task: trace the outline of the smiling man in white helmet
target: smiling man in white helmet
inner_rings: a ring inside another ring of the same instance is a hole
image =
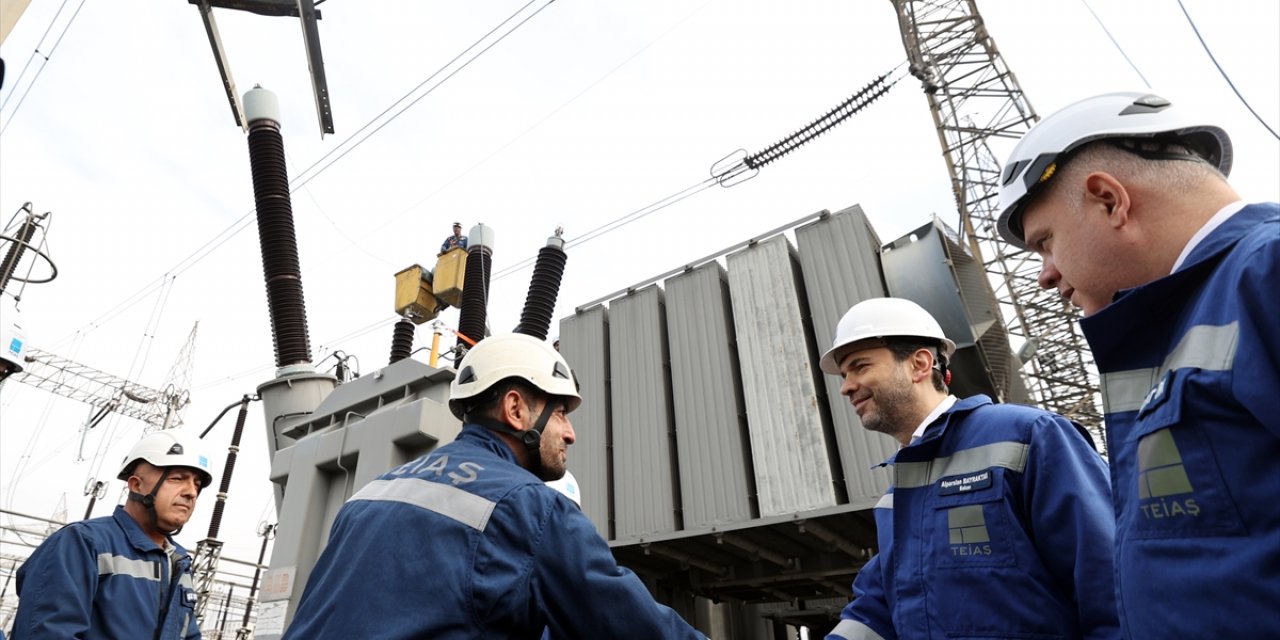
[[[561,479],[575,434],[568,415],[582,403],[573,374],[564,358],[544,341],[518,333],[482,339],[461,361],[451,388],[449,407],[464,424],[456,440],[391,471],[359,490],[343,507],[334,522],[328,542],[307,583],[286,640],[409,638],[539,638],[546,629],[555,638],[704,638],[671,609],[656,603],[637,576],[617,566],[607,544],[579,508],[544,482]]]
[[[982,394],[961,400],[949,394],[949,360],[957,348],[929,313],[911,300],[878,297],[858,303],[839,322],[832,347],[819,360],[824,373],[842,376],[841,393],[849,399],[865,428],[892,436],[902,447],[885,465],[892,466],[893,486],[874,508],[879,551],[859,572],[853,586],[855,598],[845,609],[830,639],[865,640],[973,638],[1117,638],[1111,556],[1113,528],[1106,467],[1082,427],[1055,414],[1019,405],[995,404]]]
[[[1042,256],[1041,287],[1054,288],[1084,310],[1081,325],[1100,371],[1117,516],[1117,599],[1126,638],[1280,638],[1280,616],[1273,614],[1280,599],[1280,515],[1274,500],[1280,489],[1280,327],[1280,204],[1245,204],[1225,179],[1232,166],[1232,145],[1225,131],[1191,115],[1169,99],[1145,93],[1114,93],[1085,99],[1060,110],[1034,126],[1015,148],[1002,175],[999,227],[1004,240]]]
[[[17,588],[20,599],[13,631],[14,640],[51,638],[184,640],[201,637],[195,615],[196,596],[192,580],[190,555],[171,538],[189,521],[200,491],[212,483],[209,460],[196,436],[180,430],[163,430],[146,435],[128,452],[117,477],[128,484],[129,498],[124,506],[117,506],[114,514],[70,524],[50,536],[18,570]]]

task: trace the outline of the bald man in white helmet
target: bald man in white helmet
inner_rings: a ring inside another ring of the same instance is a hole
[[[1125,636],[1133,639],[1216,638],[1280,638],[1280,510],[1275,506],[1280,487],[1280,231],[1280,204],[1245,202],[1226,180],[1234,159],[1228,133],[1172,99],[1144,92],[1102,94],[1073,103],[1039,122],[1014,148],[1001,179],[999,230],[1008,243],[1036,252],[1043,259],[1040,286],[1056,290],[1084,313],[1080,324],[1100,373],[1117,520],[1117,596]]]

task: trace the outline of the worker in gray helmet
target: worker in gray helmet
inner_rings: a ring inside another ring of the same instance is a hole
[[[45,539],[17,572],[17,589],[20,600],[13,629],[14,640],[64,639],[103,640],[126,638],[176,640],[201,638],[195,615],[197,598],[192,579],[192,557],[172,538],[189,521],[201,491],[212,483],[210,462],[197,436],[177,429],[157,431],[141,438],[124,459],[117,477],[128,484],[128,501],[111,515],[69,524]]]
[[[566,360],[546,342],[520,333],[485,337],[464,356],[451,385],[449,408],[464,424],[454,441],[388,472],[357,491],[338,512],[325,547],[308,580],[286,640],[406,638],[537,638],[547,629],[554,638],[704,638],[671,609],[656,602],[636,575],[617,565],[607,544],[577,506],[544,483],[564,476],[569,450],[577,436],[568,416],[582,403],[575,378]]]
[[[1013,150],[1002,175],[998,229],[1009,244],[1038,253],[1043,262],[1038,282],[1082,310],[1081,327],[1100,373],[1117,523],[1117,601],[1125,637],[1140,639],[1209,638],[1280,638],[1280,510],[1275,506],[1280,482],[1280,258],[1280,203],[1247,203],[1226,180],[1233,163],[1233,145],[1225,130],[1176,101],[1144,91],[1097,95],[1068,105],[1032,127]]]
[[[854,595],[829,640],[989,638],[1109,639],[1118,637],[1111,564],[1112,527],[1107,469],[1082,427],[1058,415],[1026,406],[995,404],[983,394],[961,399],[949,394],[949,362],[957,347],[927,310],[905,299],[873,298],[854,305],[839,322],[832,347],[819,360],[823,372],[842,377],[841,393],[849,399],[864,428],[892,436],[902,448],[883,464],[892,468],[892,487],[874,508],[879,552],[859,572],[853,584]]]

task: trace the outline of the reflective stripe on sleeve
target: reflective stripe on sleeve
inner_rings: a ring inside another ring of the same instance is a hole
[[[435,483],[417,478],[397,478],[372,481],[353,496],[350,500],[389,501],[404,503],[434,512],[481,531],[485,529],[496,504],[492,501],[450,485]]]
[[[160,582],[155,562],[139,559],[133,559],[109,553],[102,553],[97,556],[98,571],[99,575],[126,575],[132,577]]]
[[[873,508],[878,509],[893,509],[893,493],[890,492],[883,495]]]
[[[832,630],[831,635],[839,637],[845,640],[885,640],[869,627],[857,621],[844,619]]]
[[[1102,387],[1104,406],[1107,413],[1120,413],[1139,410],[1151,390],[1166,372],[1187,368],[1192,368],[1210,371],[1229,371],[1233,365],[1239,338],[1239,322],[1223,325],[1198,325],[1191,328],[1169,354],[1160,368],[1142,368],[1102,374]]]
[[[194,590],[194,586],[192,576],[186,573],[182,573],[179,577],[179,585]]]
[[[917,488],[931,485],[941,478],[972,473],[994,467],[1002,467],[1020,473],[1024,470],[1029,446],[1023,442],[1003,441],[959,451],[950,456],[938,458],[930,462],[895,463],[896,488]]]

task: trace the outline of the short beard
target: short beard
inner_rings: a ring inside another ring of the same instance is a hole
[[[558,452],[551,448],[544,448],[540,446],[538,453],[541,463],[535,473],[541,481],[548,482],[558,480],[564,476],[566,471],[565,465],[560,463]]]
[[[901,368],[897,367],[894,375],[890,380],[892,386],[883,386],[872,395],[875,406],[875,413],[862,423],[867,430],[883,433],[898,439],[901,433],[913,431],[915,425],[909,424],[912,403],[911,380]]]

